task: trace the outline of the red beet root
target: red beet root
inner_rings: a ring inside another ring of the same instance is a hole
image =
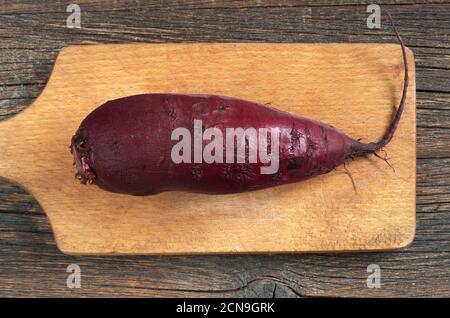
[[[228,97],[204,95],[152,94],[131,96],[107,102],[87,116],[72,139],[71,148],[78,171],[77,176],[83,183],[93,183],[108,191],[138,195],[156,194],[163,191],[178,190],[207,193],[233,193],[263,188],[302,180],[329,172],[349,159],[367,154],[373,154],[389,143],[393,136],[403,112],[408,84],[408,69],[405,46],[395,30],[401,45],[405,70],[403,95],[394,119],[383,138],[377,143],[362,143],[349,137],[329,125],[289,114],[260,104]],[[227,138],[227,128],[240,128],[248,133],[245,139]],[[189,132],[189,140],[176,133],[178,128],[184,128],[183,132]],[[261,150],[265,144],[256,142],[267,140],[267,148]],[[268,161],[260,153],[270,155]],[[215,161],[205,157],[209,153]],[[239,161],[243,154],[245,162]],[[232,148],[226,148],[229,141]],[[194,149],[201,149],[196,154]],[[219,147],[222,141],[223,149]]]

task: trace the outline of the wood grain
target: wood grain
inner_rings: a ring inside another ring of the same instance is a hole
[[[99,105],[111,99],[148,92],[187,93],[205,93],[228,96],[268,103],[288,112],[329,123],[353,136],[363,136],[368,140],[380,140],[392,115],[392,105],[398,104],[402,93],[403,64],[399,45],[359,44],[154,44],[77,46],[64,48],[58,56],[51,76],[42,94],[26,111],[0,124],[0,175],[16,181],[32,193],[49,217],[58,246],[63,252],[73,254],[158,254],[339,251],[395,249],[411,244],[415,230],[415,91],[414,58],[409,50],[410,83],[405,110],[394,141],[387,147],[397,168],[393,171],[381,160],[356,160],[350,165],[358,192],[353,191],[352,182],[342,169],[302,183],[234,195],[213,196],[180,192],[169,192],[147,197],[137,197],[107,193],[95,187],[82,186],[73,177],[72,158],[67,147],[81,120]]]
[[[188,296],[241,297],[358,296],[413,297],[450,296],[450,233],[448,229],[450,206],[450,176],[448,172],[450,149],[448,111],[450,103],[449,59],[450,4],[446,1],[407,1],[384,1],[388,6],[405,41],[415,54],[417,87],[417,236],[412,245],[397,252],[321,255],[281,255],[266,256],[246,255],[202,256],[76,257],[63,255],[57,250],[47,218],[33,197],[13,182],[0,179],[0,296]],[[45,86],[57,54],[63,46],[88,43],[165,42],[340,42],[345,43],[396,42],[389,25],[382,23],[382,30],[368,30],[365,26],[365,6],[352,6],[350,1],[289,1],[273,3],[257,1],[186,1],[166,2],[154,1],[136,2],[114,1],[106,6],[100,1],[82,2],[82,30],[65,29],[66,2],[56,1],[9,1],[0,5],[0,118],[8,118],[29,106]],[[73,290],[65,287],[66,267],[72,263],[80,264],[83,276],[81,289]],[[381,289],[368,289],[365,283],[367,266],[374,263],[381,265],[382,285]]]

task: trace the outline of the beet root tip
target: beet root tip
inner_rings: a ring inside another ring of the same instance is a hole
[[[404,68],[404,75],[402,95],[399,105],[395,114],[394,118],[388,128],[381,140],[377,142],[363,143],[359,142],[359,140],[354,140],[351,145],[351,149],[347,157],[352,157],[359,156],[367,154],[375,154],[390,142],[394,135],[399,123],[406,103],[406,99],[409,83],[409,70],[405,44],[404,43],[398,32],[391,16],[388,11],[388,16],[392,26],[400,44],[401,49]]]

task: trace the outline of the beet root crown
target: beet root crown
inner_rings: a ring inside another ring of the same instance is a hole
[[[91,159],[90,157],[91,153],[89,145],[85,136],[84,135],[84,130],[80,127],[76,133],[72,138],[70,149],[75,161],[72,163],[76,166],[77,170],[75,177],[80,180],[81,183],[86,184],[86,183],[90,184],[94,182],[96,176],[92,170],[90,164]]]

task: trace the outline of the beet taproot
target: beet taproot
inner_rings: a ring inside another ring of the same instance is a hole
[[[405,104],[408,85],[408,66],[404,43],[393,26],[402,50],[404,69],[404,81],[402,97],[394,118],[380,142],[363,143],[349,137],[330,125],[293,115],[265,105],[229,97],[208,95],[146,94],[131,96],[106,102],[86,117],[73,137],[70,148],[78,171],[75,175],[84,183],[93,183],[108,191],[136,195],[156,194],[163,191],[176,190],[206,193],[232,193],[258,189],[302,180],[329,172],[349,159],[368,154],[375,154],[390,142],[400,120]]]

